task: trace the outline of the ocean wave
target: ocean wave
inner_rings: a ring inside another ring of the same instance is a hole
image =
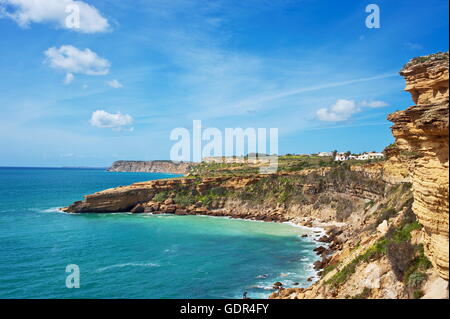
[[[118,264],[112,265],[105,267],[97,269],[96,272],[103,272],[103,271],[115,268],[132,267],[158,267],[161,265],[154,263],[124,263],[122,264]]]
[[[52,208],[44,209],[37,209],[38,211],[46,213],[53,213],[55,212],[59,213],[63,213],[62,208],[63,207],[50,207]]]
[[[288,277],[296,274],[292,272],[288,272],[286,273],[280,273],[279,276],[282,277]]]
[[[257,289],[270,290],[274,290],[273,285],[255,285],[253,286],[248,287],[251,289]]]

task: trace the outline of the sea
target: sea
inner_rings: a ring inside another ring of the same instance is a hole
[[[131,173],[107,172],[103,169],[61,168],[8,168],[0,168],[0,298],[14,299],[31,298],[43,299],[100,298],[177,298],[204,299],[242,298],[244,291],[250,298],[267,298],[275,282],[282,282],[285,287],[307,287],[313,282],[306,279],[316,276],[312,266],[317,257],[313,250],[318,244],[313,237],[320,236],[312,230],[285,223],[272,223],[219,217],[110,213],[67,214],[59,210],[86,195],[109,188],[150,180],[173,177],[178,175],[155,173]]]

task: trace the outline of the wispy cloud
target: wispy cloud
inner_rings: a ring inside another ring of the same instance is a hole
[[[110,87],[118,89],[119,88],[123,88],[123,86],[118,80],[114,79],[106,82]]]
[[[408,49],[413,50],[419,50],[423,49],[423,46],[421,44],[413,42],[408,42],[405,44]]]
[[[372,100],[368,101],[364,100],[359,103],[360,106],[365,107],[376,108],[389,106],[387,105],[389,104],[383,101]]]
[[[65,78],[64,80],[64,84],[69,84],[74,80],[74,76],[73,73],[67,73]]]
[[[259,105],[264,103],[273,101],[296,95],[303,93],[317,91],[330,88],[334,88],[359,83],[372,81],[397,76],[397,74],[393,73],[388,73],[370,77],[336,82],[307,87],[286,90],[267,95],[255,96],[244,100],[238,101],[229,106],[229,108],[224,109],[231,109],[233,112],[244,109],[250,106]],[[360,105],[363,106],[369,106],[370,103],[372,107],[383,106],[388,105],[383,102],[376,101],[368,102],[362,102],[368,105]]]

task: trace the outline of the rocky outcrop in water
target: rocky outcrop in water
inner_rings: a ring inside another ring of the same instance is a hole
[[[388,119],[393,122],[392,132],[397,141],[391,148],[397,150],[397,158],[409,168],[413,186],[414,200],[413,209],[424,229],[425,252],[442,277],[448,280],[449,274],[449,200],[448,196],[449,178],[449,161],[448,157],[449,147],[449,93],[448,52],[414,59],[405,66],[400,73],[406,80],[406,91],[410,92],[415,104],[403,111],[399,111],[389,115]]]
[[[129,161],[121,160],[113,163],[111,167],[107,169],[107,171],[116,172],[159,172],[163,173],[186,174],[193,163],[186,162],[175,162],[166,160],[146,161]]]

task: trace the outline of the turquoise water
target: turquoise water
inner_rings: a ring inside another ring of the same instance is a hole
[[[84,195],[108,188],[140,181],[169,177],[174,175],[154,173],[115,173],[92,169],[58,169],[0,168],[0,298],[240,298],[245,290],[252,297],[266,297],[271,291],[267,290],[276,280],[288,284],[299,282],[298,287],[305,287],[310,283],[305,280],[314,274],[310,264],[317,258],[311,250],[318,245],[308,238],[299,237],[309,231],[286,224],[269,223],[200,216],[190,216],[111,214],[83,214],[75,215],[58,212],[57,207],[66,206]],[[80,288],[66,289],[67,264],[77,264],[80,270]]]

